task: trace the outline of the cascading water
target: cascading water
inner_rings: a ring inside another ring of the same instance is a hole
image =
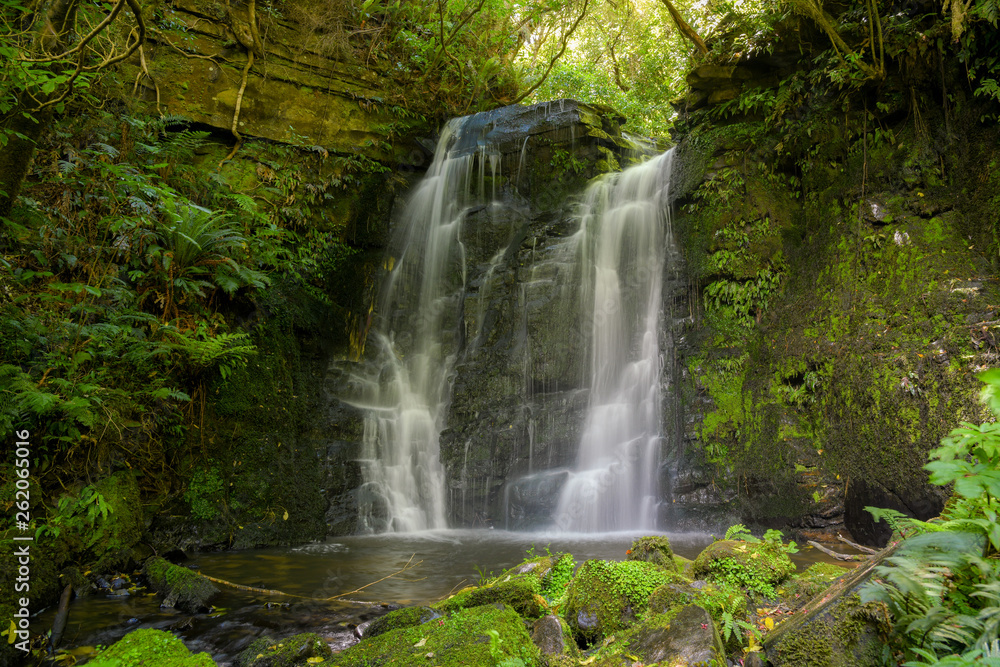
[[[591,532],[655,528],[658,490],[657,473],[661,435],[661,416],[659,331],[662,277],[666,252],[671,243],[668,198],[672,151],[592,184],[581,209],[579,239],[582,266],[584,311],[589,316],[590,342],[590,400],[575,468],[562,490],[554,518],[557,528],[568,531]]]
[[[450,396],[450,377],[461,343],[459,336],[466,278],[465,250],[461,237],[462,222],[470,207],[481,204],[486,162],[495,173],[499,157],[476,143],[483,130],[483,120],[473,116],[451,120],[442,132],[431,166],[407,205],[388,262],[391,271],[380,307],[381,316],[373,338],[378,346],[375,377],[354,379],[360,395],[350,402],[366,410],[361,464],[364,482],[358,493],[361,527],[370,532],[406,532],[447,527],[444,470],[439,459],[439,440]]]

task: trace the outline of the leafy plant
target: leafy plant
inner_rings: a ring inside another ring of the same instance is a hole
[[[862,599],[883,602],[892,614],[894,647],[907,658],[913,658],[907,665],[963,664],[984,658],[1000,630],[1000,563],[995,556],[1000,548],[1000,531],[997,520],[1000,481],[1000,432],[993,421],[976,426],[967,422],[952,431],[930,455],[930,462],[925,465],[934,484],[953,485],[954,493],[940,519],[924,523],[890,510],[867,508],[878,519],[884,519],[904,535],[914,535],[905,541],[906,553],[887,559],[888,564],[875,569],[880,578],[862,590]],[[994,369],[979,375],[985,386],[980,397],[994,415],[1000,417],[1000,371]]]
[[[47,536],[51,538],[63,538],[68,543],[82,542],[84,548],[90,548],[104,537],[105,529],[111,510],[103,495],[92,486],[86,486],[75,496],[65,495],[60,498],[55,514],[49,516],[47,520],[36,529],[35,539],[39,539]]]
[[[557,600],[564,595],[574,574],[576,563],[572,555],[567,553],[553,555],[549,554],[554,560],[551,567],[542,579],[542,595],[549,601]]]
[[[496,667],[525,667],[525,663],[521,658],[505,656],[500,647],[503,642],[497,630],[490,629],[486,631],[490,641],[490,652],[496,664]]]
[[[745,646],[748,652],[756,651],[760,650],[760,646],[761,634],[759,629],[751,623],[735,616],[729,611],[724,611],[721,613],[722,627],[721,632],[723,641],[728,642],[734,636],[746,641],[740,641],[741,646]]]

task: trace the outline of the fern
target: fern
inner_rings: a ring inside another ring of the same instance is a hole
[[[160,154],[167,159],[181,161],[188,160],[194,156],[196,150],[202,146],[211,135],[209,131],[198,131],[186,129],[178,133],[173,134],[163,143]]]
[[[724,539],[727,540],[737,540],[753,542],[758,542],[759,540],[751,534],[746,526],[742,524],[735,524],[727,529]]]
[[[862,602],[878,602],[886,605],[892,616],[894,624],[894,640],[913,655],[933,660],[962,651],[983,651],[991,648],[990,642],[1000,631],[1000,564],[981,556],[981,539],[970,533],[940,531],[921,535],[908,539],[906,554],[888,558],[885,564],[876,568],[877,579],[861,589]],[[915,661],[912,665],[932,665],[938,663]]]
[[[164,329],[176,339],[177,343],[166,343],[165,347],[181,353],[189,363],[201,369],[218,368],[224,380],[235,369],[245,367],[248,362],[248,357],[257,354],[257,348],[250,342],[248,334],[238,333],[234,334],[226,333],[211,335],[202,327],[193,335],[170,328]]]

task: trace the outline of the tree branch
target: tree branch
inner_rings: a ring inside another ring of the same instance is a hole
[[[573,33],[580,24],[585,16],[587,11],[589,0],[584,0],[583,7],[580,14],[570,28],[570,30],[563,36],[562,45],[559,51],[550,61],[546,69],[541,78],[526,91],[515,99],[511,104],[517,104],[530,95],[544,82],[554,66],[557,60],[563,55],[567,48],[569,40]]]
[[[48,63],[63,60],[74,54],[79,52],[111,23],[125,6],[127,0],[119,0],[108,15],[89,33],[82,38],[74,47],[60,54],[47,56],[43,58],[19,58],[20,62],[39,63]]]
[[[679,31],[699,49],[700,53],[705,54],[709,51],[704,41],[690,25],[685,22],[678,11],[669,0],[661,0],[666,7]]]

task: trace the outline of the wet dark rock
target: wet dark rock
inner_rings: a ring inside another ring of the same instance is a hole
[[[536,621],[532,626],[531,639],[543,655],[553,655],[562,654],[567,649],[564,634],[564,628],[561,620],[556,615],[546,615]]]
[[[887,544],[893,532],[885,522],[876,522],[864,508],[869,506],[896,510],[921,520],[926,520],[939,515],[944,506],[944,499],[939,489],[930,489],[926,483],[909,489],[890,490],[877,481],[869,480],[852,481],[847,490],[845,501],[845,526],[859,543],[875,547],[881,547]]]
[[[711,617],[704,608],[694,605],[689,605],[682,608],[667,626],[659,627],[645,627],[640,630],[630,644],[630,650],[638,656],[646,663],[658,663],[691,665],[704,664],[717,664],[723,660],[724,652],[719,634]]]
[[[332,658],[333,654],[326,642],[318,635],[311,633],[305,633],[279,640],[274,640],[269,637],[260,637],[249,645],[233,662],[234,667],[295,667],[309,664],[311,658],[326,659]]]

